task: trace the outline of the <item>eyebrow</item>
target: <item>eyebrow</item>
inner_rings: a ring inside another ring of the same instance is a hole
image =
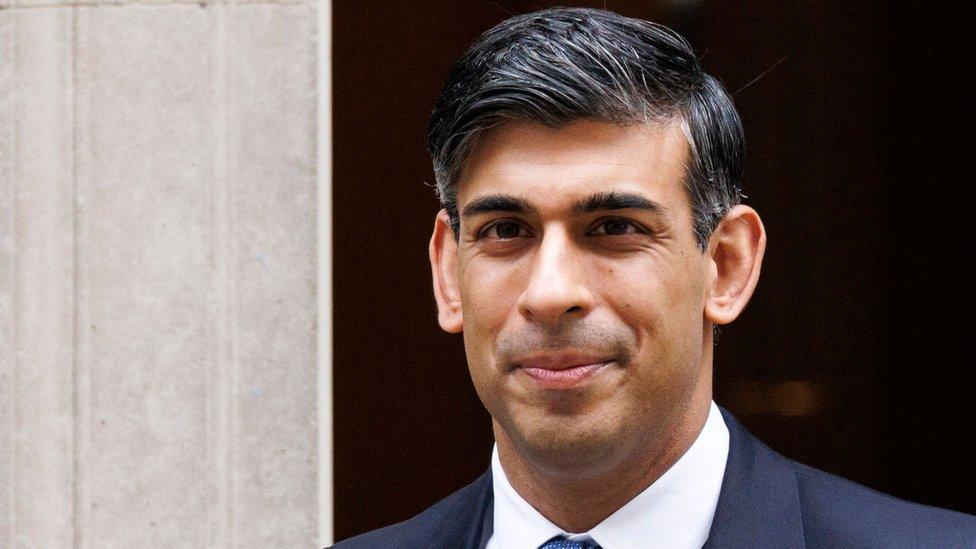
[[[663,206],[639,194],[633,193],[608,191],[595,193],[590,196],[575,203],[572,208],[575,214],[584,214],[602,211],[629,209],[637,209],[655,212],[661,212],[665,210]],[[479,197],[464,207],[461,213],[462,217],[486,213],[500,212],[525,214],[538,212],[535,207],[523,199],[510,195],[499,194]]]
[[[666,209],[661,205],[639,194],[633,193],[608,191],[596,193],[587,198],[575,203],[573,207],[574,213],[581,214],[612,210],[633,209],[648,210],[654,212],[661,212]]]
[[[537,211],[531,204],[524,200],[510,195],[500,195],[489,195],[477,198],[463,208],[461,215],[462,217],[485,213],[499,212],[518,213],[533,213]]]

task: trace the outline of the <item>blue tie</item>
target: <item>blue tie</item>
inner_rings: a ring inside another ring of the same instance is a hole
[[[591,540],[581,541],[569,541],[565,535],[559,535],[549,540],[539,547],[539,549],[600,549],[600,546]]]

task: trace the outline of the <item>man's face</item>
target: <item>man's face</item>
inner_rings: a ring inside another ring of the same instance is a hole
[[[615,458],[669,438],[668,430],[695,399],[710,398],[711,363],[709,325],[702,319],[711,264],[695,242],[689,201],[684,185],[689,146],[678,124],[617,126],[591,121],[580,121],[555,129],[527,123],[508,123],[483,135],[458,181],[458,206],[462,219],[456,259],[456,276],[467,359],[476,390],[495,421],[496,439],[549,464],[612,466]]]

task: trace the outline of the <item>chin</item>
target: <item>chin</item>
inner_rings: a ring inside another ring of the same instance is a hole
[[[583,469],[589,473],[598,473],[603,469],[611,467],[620,454],[619,449],[620,442],[632,439],[618,426],[604,418],[591,418],[545,417],[521,422],[516,421],[514,425],[504,426],[508,437],[523,456],[530,456],[536,467],[549,469],[553,472]]]

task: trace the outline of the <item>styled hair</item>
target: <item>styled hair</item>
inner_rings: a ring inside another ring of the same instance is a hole
[[[690,160],[685,184],[691,204],[695,234],[701,251],[706,249],[709,236],[727,211],[739,202],[745,142],[740,119],[720,81],[703,71],[688,42],[668,27],[597,9],[581,8],[554,8],[512,17],[484,33],[452,66],[444,90],[436,103],[428,125],[427,146],[433,162],[437,193],[457,236],[461,224],[456,200],[456,179],[482,132],[509,120],[532,122],[555,128],[582,118],[622,125],[680,122],[689,143]]]

